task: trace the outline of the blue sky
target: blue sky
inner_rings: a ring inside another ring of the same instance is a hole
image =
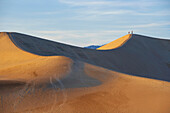
[[[136,33],[161,38],[170,39],[170,0],[0,0],[0,32],[6,31],[13,32],[18,32],[32,35],[64,43],[79,46],[85,46],[93,44],[103,44],[109,42],[127,34],[128,31],[132,30]]]

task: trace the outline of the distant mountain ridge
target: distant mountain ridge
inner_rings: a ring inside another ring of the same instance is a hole
[[[84,47],[85,48],[93,49],[97,49],[107,44],[103,44],[101,45],[92,45]]]
[[[91,45],[83,48],[95,49],[99,48],[100,47],[104,45]]]

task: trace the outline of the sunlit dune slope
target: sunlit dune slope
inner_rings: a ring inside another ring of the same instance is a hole
[[[35,55],[28,52],[24,51],[19,48],[15,46],[15,44],[11,41],[6,33],[0,33],[0,76],[0,80],[6,80],[6,79],[16,80],[16,79],[24,81],[27,80],[40,79],[41,77],[41,79],[47,76],[49,77],[49,75],[58,77],[62,75],[66,75],[67,71],[69,71],[69,68],[71,64],[72,60],[68,58],[64,57],[56,56],[47,57]],[[55,69],[57,68],[58,70]]]
[[[85,66],[85,70],[88,75],[93,77],[103,82],[103,84],[101,85],[96,87],[88,88],[84,91],[85,93],[78,97],[70,100],[63,105],[59,110],[63,111],[66,109],[71,112],[73,113],[77,111],[80,112],[86,113],[87,112],[94,112],[98,113],[100,112],[105,113],[103,112],[112,113],[159,113],[161,112],[166,113],[170,112],[170,110],[168,106],[170,105],[170,99],[168,95],[170,94],[170,83],[156,80],[138,77],[136,77],[129,75],[120,73],[113,71],[109,71],[105,69],[91,65],[87,64]]]
[[[32,83],[27,86],[21,86],[21,92],[16,89],[6,96],[3,96],[3,101],[0,105],[5,107],[1,108],[5,112],[13,112],[13,111],[21,113],[26,112],[39,113],[43,112],[47,112],[54,113],[52,112],[63,113],[68,113],[66,112],[73,113],[77,112],[84,113],[91,112],[95,113],[104,112],[113,113],[115,112],[120,113],[124,112],[125,113],[161,113],[161,112],[165,113],[169,113],[170,99],[169,97],[170,93],[170,83],[168,82],[151,79],[138,77],[133,76],[109,70],[100,67],[77,61],[79,62],[74,62],[73,71],[64,79],[60,79],[60,82],[56,81],[55,82],[55,78],[47,79],[49,83],[43,84],[48,86],[43,86],[43,90],[38,87],[38,83],[36,86]]]
[[[44,112],[51,113],[98,113],[102,112],[113,113],[169,113],[170,99],[170,74],[170,41],[168,40],[159,39],[133,34],[132,36],[127,35],[108,44],[108,46],[103,49],[97,50],[86,49],[46,40],[18,33],[0,33],[0,101],[0,113],[26,113],[24,112],[40,113]]]
[[[34,59],[38,58],[41,56],[34,55],[24,51],[15,46],[15,43],[14,45],[12,41],[11,41],[6,33],[0,33],[0,53],[1,61],[0,66],[1,68],[10,66],[14,65],[18,65],[20,63],[26,62],[31,60]]]
[[[96,49],[99,50],[108,50],[115,49],[122,46],[123,45],[131,38],[132,34],[128,34],[124,36],[120,38],[119,38],[116,40],[104,45],[105,46],[102,46]]]

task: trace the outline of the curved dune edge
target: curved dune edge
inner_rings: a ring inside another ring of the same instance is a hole
[[[111,42],[105,45],[98,48],[96,49],[99,50],[109,50],[118,48],[124,45],[132,36],[132,34],[128,34],[126,35]]]
[[[28,62],[34,59],[36,60],[36,59],[41,57],[42,56],[35,55],[24,51],[15,46],[15,44],[10,40],[8,35],[6,34],[8,33],[0,33],[0,59],[1,57],[0,69],[7,67],[18,65],[21,63],[26,62]]]
[[[79,60],[85,62],[102,67],[112,70],[124,73],[131,74],[136,76],[140,76],[150,78],[167,81],[170,81],[169,72],[170,74],[169,65],[169,59],[170,55],[169,52],[170,44],[168,40],[159,40],[151,38],[147,36],[143,36],[135,34],[133,34],[133,36],[126,44],[120,43],[117,44],[123,44],[122,46],[117,49],[112,49],[108,51],[87,49],[73,46],[60,43],[47,40],[43,39],[37,37],[24,34],[11,32],[13,33],[7,33],[12,42],[19,48],[24,51],[26,51],[33,54],[44,56],[65,56],[75,60]],[[124,43],[126,42],[125,40]]]
[[[26,82],[34,80],[38,80],[40,82],[44,81],[47,78],[55,76],[55,77],[60,78],[64,77],[70,70],[71,64],[72,64],[72,60],[71,59],[64,56],[40,56],[29,53],[22,50],[15,46],[11,41],[6,33],[1,33],[0,36],[0,60],[1,58],[0,67],[0,80],[17,80]]]

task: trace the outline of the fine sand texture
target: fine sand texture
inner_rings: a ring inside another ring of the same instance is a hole
[[[0,113],[170,113],[170,54],[170,40],[155,38],[134,34],[128,34],[95,50],[77,47],[60,43],[42,39],[36,37],[18,33],[1,32],[0,35]]]

